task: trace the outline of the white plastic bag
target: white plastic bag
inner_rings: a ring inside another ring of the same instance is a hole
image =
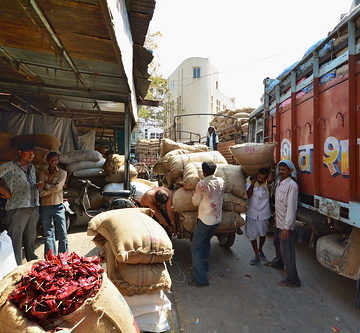
[[[17,267],[17,265],[16,261],[12,244],[11,238],[8,236],[7,231],[3,231],[0,235],[0,259],[1,257],[0,264],[0,279],[1,279],[10,272]]]

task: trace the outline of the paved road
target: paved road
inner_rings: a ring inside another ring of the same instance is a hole
[[[210,270],[211,278],[209,287],[201,288],[187,286],[190,275],[191,260],[190,253],[190,241],[174,239],[175,254],[173,262],[169,268],[173,281],[173,293],[169,296],[175,306],[171,320],[174,332],[197,333],[195,332],[214,333],[309,333],[334,332],[332,326],[338,328],[340,333],[360,333],[360,311],[354,308],[355,281],[343,278],[329,271],[316,262],[314,251],[304,246],[297,248],[298,270],[303,284],[302,288],[292,289],[279,287],[275,284],[284,278],[284,272],[263,266],[250,266],[247,262],[251,255],[250,245],[244,236],[237,236],[235,244],[231,250],[222,249],[213,237],[210,262]],[[70,250],[82,255],[95,255],[98,251],[84,229],[78,228],[69,233]],[[270,258],[273,254],[272,241],[270,236],[265,246],[265,252]],[[37,255],[42,256],[44,246],[38,242]]]
[[[175,256],[170,270],[173,280],[173,291],[180,330],[187,333],[199,332],[214,333],[231,333],[235,332],[246,333],[298,333],[314,333],[327,332],[331,333],[339,329],[341,333],[360,333],[360,310],[353,308],[356,286],[355,281],[344,278],[329,271],[317,263],[314,251],[305,246],[297,247],[298,270],[303,286],[297,289],[287,288],[277,286],[277,282],[285,278],[285,272],[261,265],[251,266],[247,263],[252,254],[250,244],[244,236],[237,236],[236,241],[231,250],[224,249],[219,246],[216,238],[212,238],[212,245],[210,263],[210,272],[211,278],[209,287],[200,288],[188,286],[186,282],[190,276],[190,242],[186,240],[174,240]],[[271,236],[265,246],[265,252],[270,258],[274,255]]]

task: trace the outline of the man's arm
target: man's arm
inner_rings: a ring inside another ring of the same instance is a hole
[[[64,170],[59,177],[58,182],[55,184],[47,184],[45,179],[44,181],[44,185],[43,189],[40,190],[40,197],[43,197],[48,195],[54,193],[60,192],[64,187],[67,175],[67,174]]]
[[[4,197],[5,199],[9,199],[11,196],[11,192],[7,189],[3,187],[0,186],[0,195]],[[0,178],[7,174],[9,172],[10,172],[9,168],[6,164],[2,164],[1,166],[0,164]]]
[[[248,199],[250,199],[252,197],[254,188],[255,180],[255,178],[254,177],[250,177],[249,181],[246,182],[246,191]]]
[[[194,206],[199,206],[200,203],[203,195],[202,192],[201,186],[201,182],[198,182],[195,189],[195,193],[194,193],[192,198],[192,202]]]

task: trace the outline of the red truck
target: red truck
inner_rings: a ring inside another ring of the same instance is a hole
[[[360,307],[360,159],[360,6],[358,5],[342,19],[328,36],[313,46],[305,53],[303,58],[288,68],[274,80],[268,78],[264,80],[263,104],[253,111],[249,119],[248,142],[278,142],[274,157],[276,161],[291,159],[297,167],[300,192],[298,214],[298,224],[311,230],[310,244],[316,245],[317,259],[324,266],[341,275],[358,281],[357,306]]]

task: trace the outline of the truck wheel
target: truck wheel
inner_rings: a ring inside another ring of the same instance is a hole
[[[339,266],[342,260],[345,248],[347,238],[342,234],[331,234],[318,238],[316,245],[316,253],[317,259],[323,266],[332,271],[338,273],[339,271]]]
[[[221,246],[226,248],[230,248],[234,243],[235,239],[235,233],[226,233],[222,234],[217,234],[218,241],[220,245]]]

